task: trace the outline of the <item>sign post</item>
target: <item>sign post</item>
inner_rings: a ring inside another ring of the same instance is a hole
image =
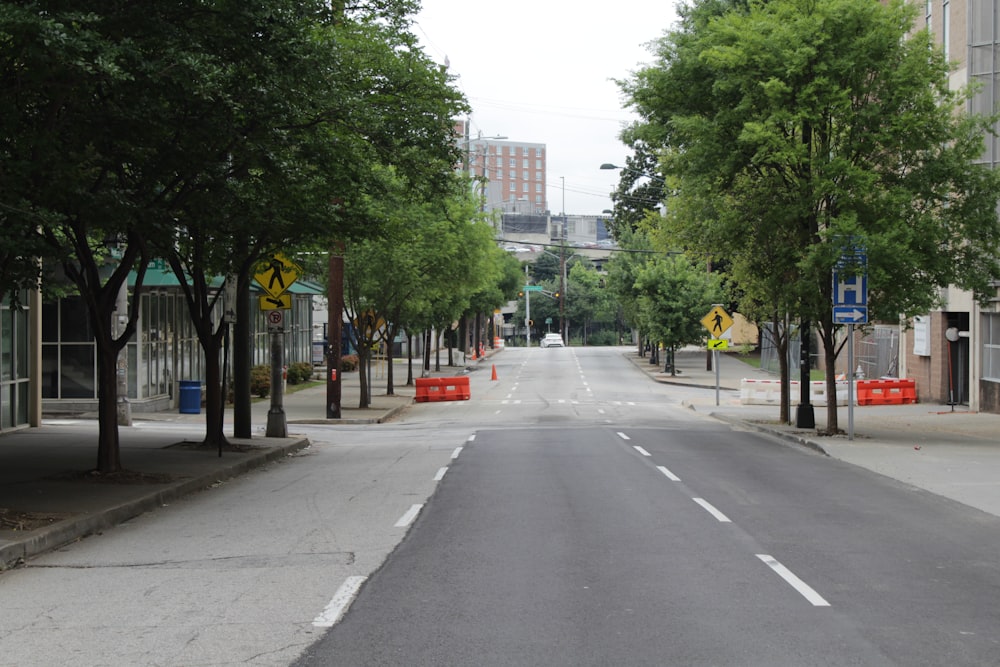
[[[285,294],[301,273],[301,269],[281,253],[275,253],[257,266],[254,278],[267,295],[260,298],[260,308],[267,312],[267,323],[270,340],[271,374],[270,387],[271,402],[267,417],[266,437],[287,437],[287,421],[283,406],[283,382],[284,378],[283,353],[284,311],[291,309],[292,303],[290,294]]]
[[[708,330],[712,338],[708,342],[708,349],[713,352],[713,363],[715,368],[716,382],[716,406],[720,406],[720,384],[719,351],[728,349],[728,341],[721,337],[733,326],[733,320],[721,305],[716,305],[699,321]]]
[[[855,388],[853,342],[855,325],[868,323],[867,256],[866,247],[849,243],[842,253],[833,271],[833,320],[835,324],[848,324],[848,330],[848,375],[848,440],[854,440],[854,386]]]

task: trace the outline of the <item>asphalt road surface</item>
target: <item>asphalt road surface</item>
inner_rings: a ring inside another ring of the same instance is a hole
[[[296,456],[30,562],[27,567],[0,574],[0,665],[693,665],[1000,665],[1000,519],[765,435],[735,429],[679,406],[689,390],[652,383],[615,349],[507,349],[494,358],[498,381],[482,370],[472,373],[472,401],[414,405],[392,425],[307,427],[313,447]]]
[[[1000,665],[1000,615],[996,602],[1000,573],[995,552],[1000,525],[995,518],[754,432],[739,432],[670,407],[669,397],[656,406],[618,361],[598,350],[528,351],[512,391],[500,400],[507,426],[481,428],[462,450],[402,544],[363,588],[343,619],[296,664],[305,665]]]

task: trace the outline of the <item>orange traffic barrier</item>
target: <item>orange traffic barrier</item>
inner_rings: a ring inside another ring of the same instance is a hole
[[[439,378],[417,378],[415,401],[420,402],[431,402],[461,400],[469,400],[471,396],[469,377],[441,377]]]
[[[858,406],[869,405],[885,405],[908,404],[917,402],[915,387],[915,381],[911,379],[880,379],[876,380],[857,380],[857,402]]]

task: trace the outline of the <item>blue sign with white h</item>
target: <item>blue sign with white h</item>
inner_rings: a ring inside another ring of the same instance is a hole
[[[834,323],[843,324],[853,324],[866,323],[868,319],[867,306],[868,297],[866,264],[867,260],[866,253],[862,247],[855,247],[842,255],[833,273],[833,315]],[[847,271],[848,267],[853,267],[855,271]]]
[[[847,276],[840,276],[838,272],[834,272],[834,306],[867,306],[867,278],[866,274],[858,274]]]

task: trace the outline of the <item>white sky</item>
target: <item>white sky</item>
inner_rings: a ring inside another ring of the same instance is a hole
[[[608,5],[577,0],[505,0],[501,2],[471,2],[467,0],[422,0],[422,11],[416,15],[413,29],[430,58],[443,65],[447,57],[458,88],[465,94],[473,110],[470,118],[472,135],[505,136],[510,140],[546,144],[548,209],[558,215],[565,195],[565,213],[578,215],[597,214],[612,207],[609,194],[617,186],[619,171],[598,169],[603,162],[623,165],[630,152],[617,138],[621,127],[633,117],[623,107],[620,92],[613,79],[624,79],[654,58],[646,46],[674,26],[676,0],[624,0]]]

